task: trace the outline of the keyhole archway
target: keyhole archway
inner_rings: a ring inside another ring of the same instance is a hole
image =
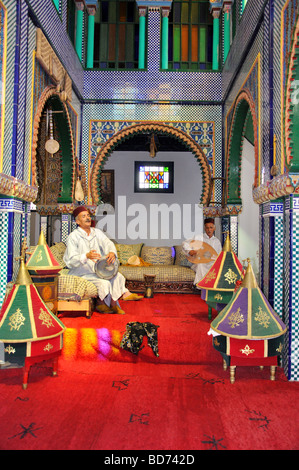
[[[226,152],[226,169],[227,191],[227,205],[237,205],[242,206],[241,191],[241,172],[242,152],[245,132],[250,124],[251,127],[252,139],[252,143],[254,146],[254,155],[255,165],[254,178],[252,182],[253,187],[258,187],[258,130],[256,113],[254,101],[249,91],[249,90],[242,89],[235,101],[231,125],[230,126],[228,137],[228,142]]]
[[[129,139],[137,134],[145,134],[150,133],[161,134],[165,134],[172,138],[176,139],[185,146],[186,150],[192,153],[197,160],[202,174],[202,193],[199,202],[204,205],[208,203],[210,197],[211,187],[211,172],[209,163],[204,153],[198,144],[187,134],[181,130],[165,124],[150,122],[145,122],[129,126],[118,132],[113,136],[103,145],[96,158],[91,171],[90,184],[91,195],[93,204],[98,205],[101,201],[101,186],[100,182],[101,176],[101,172],[106,160],[122,141]]]
[[[59,203],[71,203],[73,200],[76,166],[75,158],[74,141],[70,116],[66,102],[62,99],[54,86],[49,86],[44,91],[40,97],[34,119],[32,145],[31,163],[32,171],[31,178],[33,186],[39,186],[39,191],[37,205],[46,207],[55,206]],[[45,116],[46,110],[51,108],[53,112],[54,134],[54,138],[59,142],[59,150],[56,157],[56,169],[54,159],[48,159],[46,155],[45,144],[47,137],[46,121]],[[48,184],[47,179],[47,164],[50,171],[56,172],[57,181],[53,180],[53,184]],[[50,160],[49,161],[46,165],[46,160]]]
[[[259,173],[258,170],[259,165],[258,158],[258,130],[255,105],[249,90],[243,89],[238,95],[235,101],[233,112],[231,125],[229,130],[226,160],[227,198],[227,205],[232,216],[237,216],[237,231],[234,235],[237,241],[236,250],[235,250],[242,260],[249,258],[256,275],[258,275],[259,269],[259,206],[254,202],[252,193],[253,189],[258,186]]]

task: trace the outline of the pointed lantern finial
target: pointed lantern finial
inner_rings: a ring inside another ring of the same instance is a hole
[[[20,260],[20,266],[18,274],[16,279],[15,284],[22,285],[28,285],[32,284],[32,280],[26,267],[25,262],[25,253],[27,248],[27,242],[26,237],[25,237],[22,244],[21,253],[20,257],[17,257],[16,260]]]
[[[47,244],[44,233],[41,229],[41,231],[38,242],[37,246],[38,245],[47,245]]]
[[[249,288],[257,288],[258,286],[252,267],[251,263],[249,258],[248,257],[247,262],[248,264],[244,278],[241,284],[242,287]]]
[[[223,246],[222,251],[227,252],[232,252],[231,242],[230,239],[229,235],[229,231],[223,233],[227,233],[227,235]]]

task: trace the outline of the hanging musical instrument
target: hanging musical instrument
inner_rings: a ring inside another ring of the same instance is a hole
[[[49,138],[46,142],[45,144],[45,148],[47,152],[53,155],[55,153],[59,150],[59,143],[54,139],[53,134],[53,121],[52,110],[50,109],[51,110],[47,110],[47,129],[49,128],[50,137]]]

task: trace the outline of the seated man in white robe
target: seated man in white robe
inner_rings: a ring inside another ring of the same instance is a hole
[[[111,313],[124,314],[125,312],[120,308],[118,300],[121,298],[124,300],[139,300],[143,297],[131,293],[125,286],[126,281],[123,275],[117,272],[115,276],[109,280],[100,278],[96,273],[95,268],[95,263],[105,255],[108,263],[114,263],[117,256],[117,252],[114,244],[101,230],[91,227],[91,217],[89,211],[83,206],[79,206],[74,210],[73,215],[78,226],[68,237],[66,244],[66,250],[64,256],[64,260],[69,270],[70,275],[80,276],[94,283],[98,291],[99,303],[96,308],[100,313]]]
[[[186,256],[196,257],[197,251],[192,248],[192,242],[197,240],[202,241],[206,243],[212,247],[218,255],[222,249],[221,243],[218,238],[216,238],[214,234],[215,230],[214,218],[208,218],[204,220],[204,233],[200,235],[196,235],[192,240],[187,240],[182,243],[183,250]],[[194,263],[190,266],[196,273],[194,281],[194,286],[203,279],[209,270],[212,266],[217,257],[218,256],[213,256],[212,261],[205,263]]]

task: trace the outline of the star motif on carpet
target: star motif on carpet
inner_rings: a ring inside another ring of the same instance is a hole
[[[212,437],[205,435],[206,438],[210,440],[202,441],[200,441],[204,444],[210,444],[212,449],[218,450],[219,447],[222,447],[224,450],[226,447],[219,443],[224,440],[223,439],[223,438],[217,440],[214,435]]]

